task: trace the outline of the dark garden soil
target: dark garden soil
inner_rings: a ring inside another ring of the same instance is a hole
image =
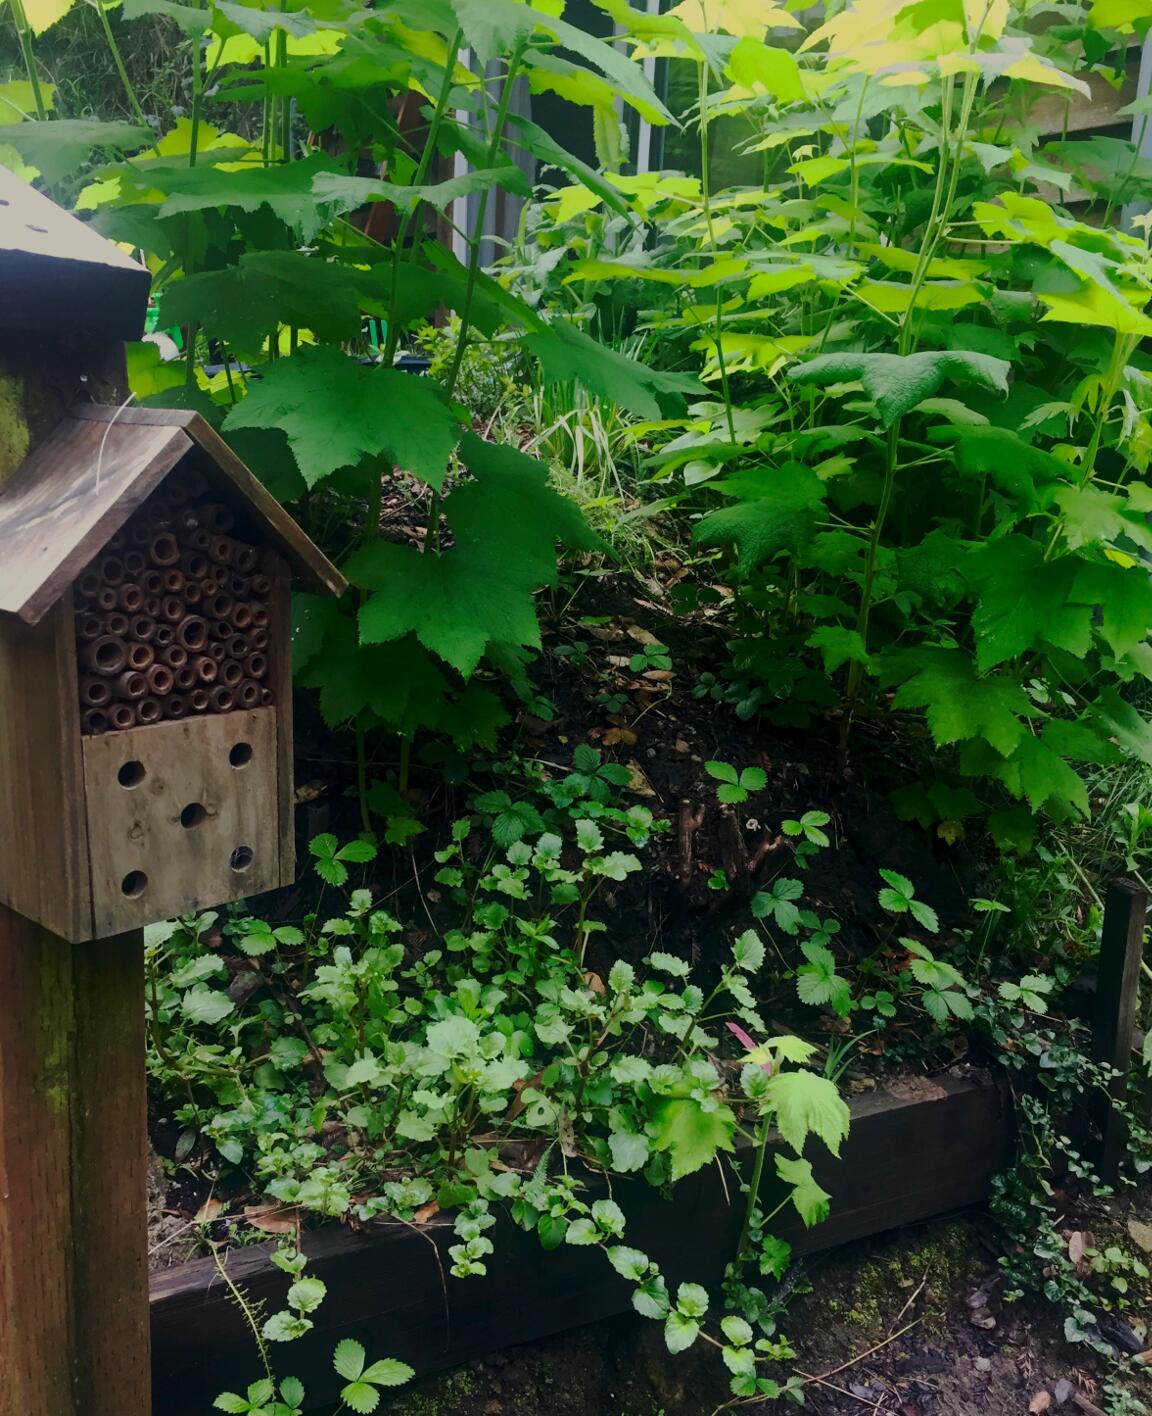
[[[1093,1356],[1064,1342],[1056,1310],[1029,1302],[1003,1304],[996,1235],[986,1216],[977,1212],[920,1226],[804,1261],[792,1274],[796,1291],[783,1323],[798,1352],[791,1368],[819,1380],[808,1387],[807,1409],[817,1416],[1026,1416],[1031,1411],[1098,1416],[1100,1368]],[[728,1399],[723,1370],[706,1349],[671,1358],[664,1349],[660,1326],[637,1317],[616,1319],[507,1351],[438,1378],[420,1381],[382,1404],[383,1416],[709,1416]],[[754,1416],[783,1416],[798,1409],[792,1404],[756,1402],[735,1407]],[[1152,1383],[1136,1372],[1130,1386],[1137,1394]],[[1123,1230],[1115,1215],[1097,1217]],[[1140,1208],[1152,1209],[1146,1195]]]

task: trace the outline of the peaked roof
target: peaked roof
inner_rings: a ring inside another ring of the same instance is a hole
[[[348,583],[200,414],[188,410],[122,409],[92,405],[73,409],[0,488],[0,611],[16,614],[29,623],[36,624],[183,457],[194,448],[200,448],[247,506],[268,541],[288,559],[298,578],[315,591],[339,596]]]
[[[57,332],[80,329],[106,340],[139,339],[143,331],[150,284],[149,271],[119,248],[6,169],[0,166],[0,303],[0,327]]]

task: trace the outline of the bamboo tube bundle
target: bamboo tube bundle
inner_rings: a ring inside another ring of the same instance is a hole
[[[82,731],[86,734],[113,732],[207,714],[248,711],[274,703],[269,677],[271,579],[264,569],[261,547],[248,543],[231,507],[213,498],[205,479],[194,470],[168,479],[75,581],[75,627]]]

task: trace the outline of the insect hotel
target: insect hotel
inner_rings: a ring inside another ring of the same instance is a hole
[[[149,274],[125,254],[0,167],[0,647],[0,1416],[146,1416],[151,1409],[147,1279],[144,925],[289,884],[294,871],[290,582],[338,595],[345,581],[198,413],[133,407],[126,386],[124,340],[142,337]]]
[[[342,579],[198,413],[86,406],[71,410],[0,489],[0,632],[0,818],[24,824],[0,864],[0,900],[75,943],[289,884],[294,873],[289,584],[293,574],[313,589],[337,591]],[[42,790],[47,777],[75,809],[61,811],[58,795]],[[45,860],[62,862],[59,879],[44,871]]]

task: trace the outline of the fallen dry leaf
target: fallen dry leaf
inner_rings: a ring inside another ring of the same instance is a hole
[[[417,1225],[421,1225],[425,1224],[439,1212],[440,1207],[434,1200],[418,1209],[413,1216],[413,1223]]]
[[[273,1234],[287,1234],[296,1232],[300,1224],[300,1209],[293,1206],[266,1205],[262,1206],[249,1206],[244,1208],[244,1217],[253,1227],[263,1232]]]
[[[218,1198],[209,1197],[195,1214],[195,1222],[205,1224],[214,1221],[224,1208],[224,1201]]]
[[[654,798],[656,793],[645,774],[635,759],[630,759],[626,764],[629,774],[628,790],[634,794],[649,798]]]
[[[1070,1233],[1068,1240],[1068,1257],[1073,1264],[1078,1266],[1082,1263],[1085,1246],[1084,1234],[1080,1231]]]
[[[614,746],[618,745],[633,746],[637,743],[637,734],[631,729],[624,727],[611,727],[604,733],[603,740],[604,746]]]
[[[1046,1390],[1041,1390],[1032,1397],[1028,1407],[1029,1416],[1036,1416],[1049,1410],[1052,1401],[1051,1394]]]
[[[604,994],[606,990],[602,979],[595,972],[589,972],[585,974],[585,982],[591,991],[598,994]]]

